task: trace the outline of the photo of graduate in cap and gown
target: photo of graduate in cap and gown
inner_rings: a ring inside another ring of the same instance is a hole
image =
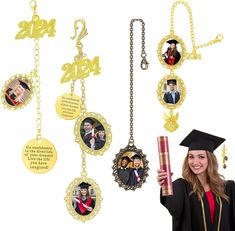
[[[163,98],[165,103],[170,104],[176,104],[180,99],[180,93],[181,92],[177,91],[176,86],[177,88],[177,83],[176,79],[169,79],[168,81],[167,79],[167,84],[169,87],[169,91],[168,91],[164,93],[164,97]]]
[[[105,146],[106,139],[105,130],[103,126],[101,125],[100,125],[96,127],[97,132],[96,135],[95,146],[95,150],[99,150],[99,149],[103,148],[104,144]]]
[[[183,164],[182,178],[179,178],[173,182],[173,195],[169,196],[163,196],[161,193],[160,200],[161,204],[166,207],[173,219],[172,230],[175,231],[235,231],[235,182],[231,180],[226,181],[222,175],[218,171],[218,163],[214,152],[226,139],[203,132],[196,130],[194,130],[179,144],[189,148]],[[157,179],[160,186],[164,184],[167,174],[164,170],[159,169]]]
[[[174,39],[172,39],[166,42],[169,44],[170,44],[167,49],[167,51],[163,54],[162,55],[165,62],[169,65],[174,65],[178,63],[181,57],[180,53],[177,49],[177,47],[178,41]]]
[[[141,165],[142,159],[140,155],[139,154],[135,154],[135,155],[131,157],[131,158],[133,162],[133,168],[131,169],[130,180],[130,184],[131,186],[135,186],[142,180],[144,172],[144,168]]]
[[[6,89],[5,95],[5,99],[7,103],[8,104],[12,106],[19,106],[23,104],[25,100],[29,95],[30,91],[30,89],[26,82],[22,81],[18,79],[11,83],[7,90]]]
[[[95,141],[94,130],[93,126],[95,122],[90,118],[88,118],[84,120],[83,125],[83,129],[81,131],[81,135],[83,140],[87,147],[88,147],[94,150],[95,148]]]
[[[72,200],[73,206],[76,212],[81,215],[87,215],[91,213],[95,206],[95,202],[90,195],[89,190],[90,184],[85,182],[83,182],[78,185],[78,197],[74,197],[74,195]]]
[[[121,158],[120,167],[118,167],[117,172],[120,180],[126,185],[130,185],[130,178],[131,172],[131,168],[128,167],[130,166],[128,166],[131,161],[132,163],[132,161],[128,156],[124,156]]]

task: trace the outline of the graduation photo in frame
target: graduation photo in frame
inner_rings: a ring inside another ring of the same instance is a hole
[[[182,79],[175,75],[167,75],[169,76],[165,76],[159,83],[157,92],[158,96],[158,98],[161,104],[168,109],[174,109],[178,107],[182,104],[184,100],[186,95],[186,91],[184,83]]]
[[[90,154],[97,155],[102,155],[109,147],[111,143],[111,139],[112,135],[111,134],[110,127],[102,116],[96,113],[90,112],[86,113],[85,113],[79,117],[75,125],[75,129],[76,141],[77,142],[79,143],[83,150]]]
[[[148,176],[148,162],[146,159],[146,155],[143,154],[141,150],[135,148],[135,147],[128,146],[124,149],[120,150],[120,151],[116,156],[115,160],[113,162],[114,164],[112,168],[113,168],[113,175],[115,176],[115,180],[119,185],[119,186],[124,188],[126,190],[130,190],[128,189],[134,190],[137,188],[141,187],[144,182],[146,181],[146,177]]]
[[[32,84],[26,75],[20,74],[21,75],[16,75],[11,78],[7,81],[6,82],[2,90],[2,101],[5,107],[10,109],[13,110],[20,109],[27,105],[31,100],[32,99],[33,91]]]

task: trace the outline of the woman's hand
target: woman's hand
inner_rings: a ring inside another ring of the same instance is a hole
[[[167,174],[164,170],[160,169],[158,169],[157,172],[158,176],[157,174],[157,180],[159,185],[162,187],[164,183],[166,178],[167,178]]]

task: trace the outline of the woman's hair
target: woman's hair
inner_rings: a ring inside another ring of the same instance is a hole
[[[87,192],[86,197],[89,198],[90,196],[89,190],[87,188],[86,190]],[[81,188],[79,191],[79,193],[78,197],[81,197],[82,196],[81,192]]]
[[[207,180],[208,183],[210,187],[210,190],[215,193],[222,198],[229,202],[229,198],[225,193],[225,186],[226,182],[224,179],[223,175],[219,174],[218,171],[218,162],[215,155],[212,153],[208,151],[206,151],[206,153],[208,161],[208,166],[206,170]],[[183,163],[182,174],[183,178],[192,186],[192,190],[189,194],[195,193],[201,196],[202,198],[204,191],[203,187],[201,184],[198,178],[191,170],[188,163],[188,158],[189,154],[188,153]]]

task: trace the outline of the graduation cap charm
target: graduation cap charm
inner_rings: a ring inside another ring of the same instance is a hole
[[[175,75],[174,70],[178,68],[183,64],[186,59],[191,59],[193,60],[201,58],[201,55],[196,52],[200,48],[208,46],[222,41],[223,37],[222,35],[218,35],[215,39],[205,44],[200,45],[196,46],[195,41],[192,12],[187,2],[183,1],[175,1],[172,6],[171,13],[171,21],[170,34],[164,37],[159,43],[157,52],[160,63],[166,68],[170,70],[170,74],[163,77],[159,82],[157,92],[157,96],[160,102],[165,108],[169,109],[169,114],[164,113],[165,122],[164,126],[168,131],[173,132],[179,127],[178,122],[179,113],[174,114],[173,110],[181,106],[185,99],[186,93],[186,89],[185,85],[183,81],[179,76]],[[186,46],[183,40],[179,36],[175,34],[174,25],[174,16],[175,8],[179,5],[183,5],[187,10],[189,14],[190,22],[191,38],[192,48],[192,52],[188,52],[186,49]]]

